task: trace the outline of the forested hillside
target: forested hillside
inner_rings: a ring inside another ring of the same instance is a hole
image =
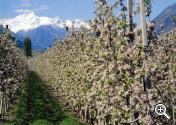
[[[157,16],[154,20],[156,24],[155,29],[156,27],[155,31],[156,29],[157,34],[159,34],[163,32],[165,33],[170,31],[172,28],[176,26],[172,17],[175,16],[176,16],[176,12],[175,7],[176,9],[176,3],[166,8],[161,14]],[[162,29],[160,28],[162,25],[163,27]]]

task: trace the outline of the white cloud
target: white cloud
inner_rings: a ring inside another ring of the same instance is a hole
[[[19,6],[22,7],[30,7],[32,3],[31,4],[31,0],[21,0],[20,4],[21,3]]]
[[[20,13],[27,13],[34,12],[32,10],[24,9],[16,9],[15,12]]]
[[[40,7],[33,10],[35,11],[39,11],[48,10],[49,8],[49,6],[44,4],[42,5],[40,5]]]
[[[31,2],[24,2],[20,4],[20,7],[30,7],[31,6]]]
[[[15,12],[18,13],[27,13],[41,11],[48,10],[49,9],[48,5],[42,4],[44,5],[40,5],[38,8],[26,9],[16,9]]]

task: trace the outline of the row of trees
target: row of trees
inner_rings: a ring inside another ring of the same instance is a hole
[[[4,120],[12,107],[15,104],[17,100],[20,95],[21,89],[23,86],[24,81],[26,77],[27,69],[27,62],[20,49],[16,47],[16,44],[13,37],[10,34],[10,32],[7,28],[6,31],[0,33],[0,120]]]
[[[32,55],[32,48],[31,39],[28,37],[27,36],[24,40],[24,50],[26,57],[31,57]]]
[[[43,77],[54,90],[54,94],[58,96],[65,104],[65,105],[75,112],[87,122],[91,124],[102,125],[131,124],[156,125],[168,124],[167,120],[157,116],[153,113],[155,104],[163,102],[165,104],[170,114],[174,113],[174,105],[176,105],[175,91],[176,87],[176,37],[175,31],[167,34],[159,39],[157,39],[153,33],[153,25],[149,24],[147,28],[148,34],[148,44],[147,48],[144,48],[142,40],[142,34],[141,29],[135,28],[129,32],[127,31],[128,26],[125,6],[122,0],[119,1],[112,6],[109,6],[106,0],[96,0],[96,9],[95,14],[96,16],[91,23],[91,30],[83,29],[79,32],[73,32],[63,41],[58,43],[52,48],[45,53],[39,56],[36,65],[38,73]],[[117,7],[122,9],[118,17],[114,16],[113,9]],[[133,36],[133,42],[131,42],[131,36]],[[172,120],[170,124],[174,124],[174,120]]]

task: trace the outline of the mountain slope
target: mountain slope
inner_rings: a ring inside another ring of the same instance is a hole
[[[43,25],[41,26],[40,26],[32,30],[30,30],[26,31],[22,30],[16,33],[16,37],[21,41],[23,41],[23,39],[27,36],[29,36],[33,42],[32,43],[32,48],[38,50],[42,50],[53,44],[54,40],[57,38],[62,39],[66,36],[67,32],[65,29],[51,26],[49,25]]]
[[[173,27],[175,27],[171,17],[173,16],[171,15],[176,15],[176,8],[175,10],[176,6],[176,3],[166,8],[161,14],[157,16],[154,20],[156,23],[156,27],[155,27],[157,34],[159,34],[163,31],[166,32],[170,31]],[[163,29],[161,31],[160,26],[163,25]]]
[[[17,42],[21,45],[18,46],[22,47],[22,41],[23,41],[25,37],[29,36],[31,38],[32,42],[32,47],[33,49],[42,50],[46,48],[48,48],[49,45],[52,45],[55,39],[62,39],[66,36],[67,32],[65,27],[68,27],[70,30],[73,26],[75,29],[79,29],[82,27],[89,28],[89,25],[84,21],[78,19],[71,21],[73,20],[62,20],[62,19],[57,17],[55,18],[44,17],[40,17],[36,15],[32,12],[33,13],[24,13],[12,19],[2,19],[0,20],[0,24],[6,25],[7,24],[13,33],[21,42]]]

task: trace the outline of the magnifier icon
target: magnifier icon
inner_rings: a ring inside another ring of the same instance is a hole
[[[155,113],[160,116],[165,116],[168,120],[171,119],[170,117],[166,112],[166,106],[162,104],[157,104],[155,107]]]

